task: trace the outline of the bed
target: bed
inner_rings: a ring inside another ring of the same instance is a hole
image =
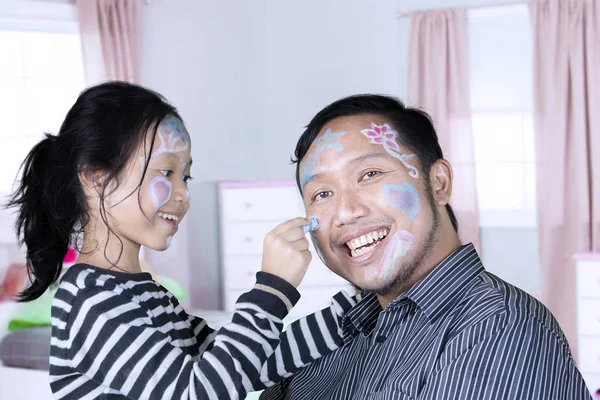
[[[48,384],[48,371],[37,369],[8,366],[0,363],[0,399],[5,400],[44,400],[53,398]],[[49,344],[42,334],[43,330],[39,328],[40,336],[36,334],[34,328],[20,336],[20,342],[15,342],[12,347],[11,352],[18,355],[19,360],[14,356],[10,363],[15,365],[19,361],[25,360],[27,364],[33,367],[41,367],[45,359],[37,357],[36,354],[46,354]],[[212,328],[218,329],[231,319],[231,313],[213,310],[194,310],[191,314],[202,316]],[[0,303],[0,327],[6,327],[7,322],[16,311],[20,304],[14,303]],[[260,392],[248,394],[246,400],[258,399]],[[0,331],[0,338],[6,337],[7,333],[5,329]]]

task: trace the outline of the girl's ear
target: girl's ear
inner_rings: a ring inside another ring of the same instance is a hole
[[[101,193],[105,178],[105,174],[103,170],[93,171],[89,171],[85,170],[78,173],[78,177],[83,189],[84,193],[89,197],[99,197]]]

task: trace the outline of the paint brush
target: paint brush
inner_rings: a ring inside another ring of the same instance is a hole
[[[309,232],[313,231],[317,229],[319,225],[319,222],[317,218],[313,216],[311,216],[310,218],[309,216],[310,224],[308,225],[302,226],[302,229],[305,234]]]

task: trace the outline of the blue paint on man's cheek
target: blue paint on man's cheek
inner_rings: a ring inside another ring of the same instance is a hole
[[[315,248],[315,250],[319,258],[321,259],[322,263],[326,265],[324,258],[318,244],[314,233],[312,231],[311,234],[311,239],[313,244]]]
[[[414,222],[420,210],[420,198],[418,193],[413,185],[409,183],[405,183],[401,185],[385,185],[382,190],[385,201],[399,211],[403,213],[413,222]]]

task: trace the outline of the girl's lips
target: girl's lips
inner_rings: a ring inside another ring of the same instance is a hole
[[[166,225],[167,229],[173,232],[177,232],[178,228],[178,227],[175,221],[171,220],[163,219],[165,218],[160,218],[165,227]]]

